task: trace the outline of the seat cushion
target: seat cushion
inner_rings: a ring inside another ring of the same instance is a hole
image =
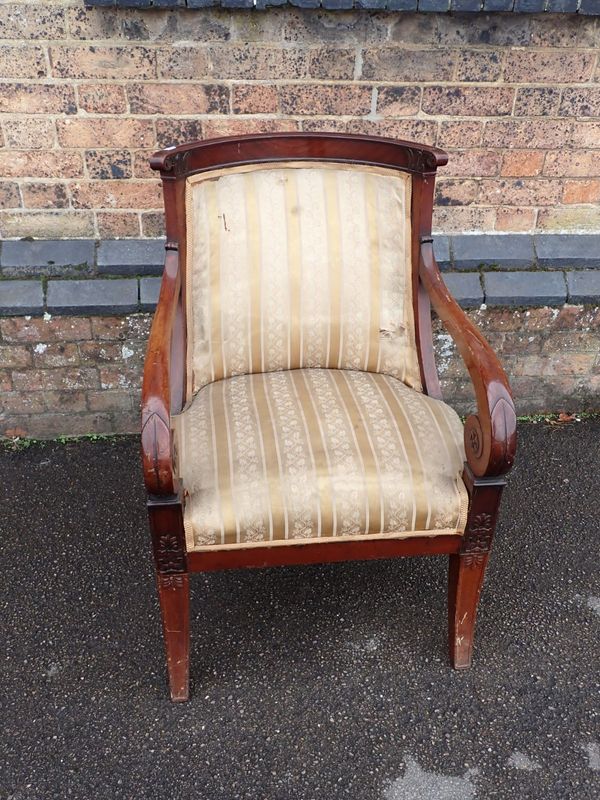
[[[391,374],[417,390],[421,388],[414,329],[411,254],[411,175],[396,170],[337,163],[289,162],[274,164],[246,165],[192,175],[186,182],[186,296],[188,332],[188,399],[206,383],[240,374],[311,367],[352,369]]]
[[[461,534],[464,530],[468,501],[461,475],[464,459],[462,422],[448,405],[406,387],[401,381],[386,375],[346,370],[304,369],[233,377],[205,385],[181,414],[173,418],[178,472],[185,491],[185,524],[188,550],[210,547],[244,547],[259,544],[284,544],[291,541],[313,542],[354,537],[406,537],[412,535]]]

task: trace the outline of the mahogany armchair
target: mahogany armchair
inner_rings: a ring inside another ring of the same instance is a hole
[[[436,148],[390,139],[332,134],[282,133],[225,138],[190,143],[158,152],[150,161],[163,181],[167,233],[165,267],[145,363],[142,406],[142,455],[172,700],[183,701],[189,697],[189,574],[197,571],[434,554],[449,555],[449,643],[451,664],[458,669],[470,667],[477,606],[490,551],[505,475],[514,461],[516,418],[507,378],[490,347],[446,289],[432,252],[431,223],[436,169],[448,162],[446,154]],[[432,350],[431,305],[455,340],[475,387],[477,411],[463,423],[442,398]]]

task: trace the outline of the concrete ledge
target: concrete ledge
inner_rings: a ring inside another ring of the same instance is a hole
[[[163,269],[165,252],[163,240],[126,240],[109,240],[103,241],[98,245],[97,260],[97,270],[99,274],[107,274],[116,275],[149,274],[160,275]]]
[[[475,270],[481,267],[492,266],[504,269],[526,269],[535,264],[535,255],[533,238],[528,235],[486,235],[482,236],[476,235],[458,235],[452,237],[452,263],[456,269]]]
[[[444,273],[444,280],[447,287],[453,296],[463,308],[472,308],[479,307],[484,301],[484,295],[481,283],[481,279],[479,273],[460,274],[462,273]]]
[[[43,312],[44,306],[44,302],[43,289],[41,281],[14,280],[0,281],[0,315],[3,316],[37,314]]]
[[[47,301],[47,311],[62,314],[80,314],[84,313],[113,314],[124,314],[137,311],[139,306],[138,297],[138,283],[135,279],[110,280],[97,279],[89,280],[51,281],[48,286]]]
[[[568,296],[569,302],[575,304],[597,304],[600,300],[600,271],[592,270],[586,270],[582,271],[566,273]]]
[[[567,290],[564,273],[556,272],[552,273],[516,272],[496,273],[492,272],[484,274],[484,283],[485,301],[488,306],[550,306],[563,305],[567,298]]]
[[[19,240],[3,242],[0,252],[0,267],[2,274],[6,276],[49,275],[65,275],[75,273],[86,273],[93,272],[95,260],[95,242],[91,240]]]
[[[140,281],[140,306],[142,311],[149,311],[155,309],[158,300],[161,282],[161,278],[152,277],[148,278],[142,278]]]

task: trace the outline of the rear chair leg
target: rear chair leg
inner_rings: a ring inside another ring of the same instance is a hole
[[[157,573],[157,579],[169,679],[171,700],[175,702],[187,701],[189,697],[189,577],[187,573],[165,574]]]
[[[476,478],[466,464],[463,478],[470,495],[470,507],[465,531],[459,553],[450,555],[448,596],[449,640],[450,661],[455,669],[468,669],[471,665],[475,625],[479,599],[484,580],[495,528],[500,500],[505,481],[502,477]]]

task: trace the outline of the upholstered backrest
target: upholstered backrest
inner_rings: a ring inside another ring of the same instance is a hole
[[[411,266],[411,175],[394,170],[336,163],[290,162],[235,167],[190,176],[186,184],[186,224],[187,228],[186,299],[188,326],[188,398],[205,384],[234,375],[307,367],[354,369],[388,374],[421,391],[413,318]]]

